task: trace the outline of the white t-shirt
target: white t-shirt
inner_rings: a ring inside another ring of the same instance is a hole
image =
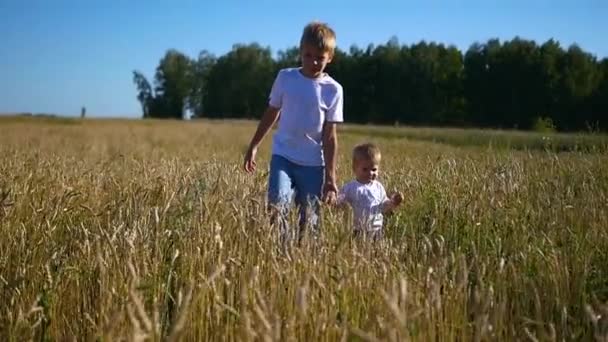
[[[385,203],[389,200],[386,193],[385,189],[381,183],[375,180],[366,184],[353,180],[343,186],[338,195],[338,205],[345,203],[349,203],[353,210],[354,226],[354,230],[360,230],[370,232],[382,229],[383,221],[382,208]]]
[[[312,166],[324,166],[322,143],[322,134],[324,122],[343,122],[343,90],[341,85],[327,74],[315,79],[308,78],[301,74],[300,68],[290,68],[280,70],[273,84],[269,100],[269,105],[276,108],[280,108],[280,114],[277,131],[274,135],[272,147],[272,153],[282,156],[299,165]]]

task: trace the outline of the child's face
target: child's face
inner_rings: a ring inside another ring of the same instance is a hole
[[[379,164],[369,159],[362,159],[358,160],[355,160],[353,167],[356,178],[360,183],[369,183],[377,179],[379,172]]]
[[[332,56],[330,52],[322,50],[314,46],[308,44],[304,44],[300,50],[302,65],[303,72],[305,76],[313,78],[320,76],[323,72],[325,68],[332,60]]]

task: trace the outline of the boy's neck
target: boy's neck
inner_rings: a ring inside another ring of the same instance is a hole
[[[312,79],[319,79],[323,77],[325,73],[322,71],[316,74],[311,74],[306,71],[302,66],[301,68],[300,66],[299,71],[304,77]]]
[[[355,178],[356,181],[361,184],[366,185],[372,184],[374,181],[373,179],[368,181],[368,180],[363,179]]]

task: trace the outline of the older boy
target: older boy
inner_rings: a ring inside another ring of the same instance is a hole
[[[299,210],[300,234],[308,222],[316,232],[318,225],[319,198],[329,202],[335,201],[337,192],[335,170],[336,165],[337,143],[336,124],[343,121],[343,87],[323,70],[333,59],[336,43],[335,33],[326,23],[312,22],[305,27],[300,42],[300,54],[302,66],[298,68],[289,68],[280,70],[275,80],[270,93],[269,105],[261,119],[244,158],[244,170],[249,173],[255,171],[258,146],[278,118],[278,128],[273,138],[268,187],[268,202],[275,211],[273,217],[281,219],[281,235],[284,240],[291,238],[291,232],[284,222],[294,193]]]

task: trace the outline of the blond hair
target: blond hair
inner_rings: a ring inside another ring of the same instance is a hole
[[[300,42],[300,48],[302,48],[305,44],[313,46],[323,51],[324,52],[328,52],[333,55],[336,47],[336,36],[334,30],[325,23],[317,21],[313,21],[305,26],[302,35]]]
[[[355,146],[353,150],[352,159],[353,157],[353,163],[360,161],[371,161],[375,164],[379,164],[381,160],[381,152],[379,148],[375,144],[371,143],[366,143]]]

